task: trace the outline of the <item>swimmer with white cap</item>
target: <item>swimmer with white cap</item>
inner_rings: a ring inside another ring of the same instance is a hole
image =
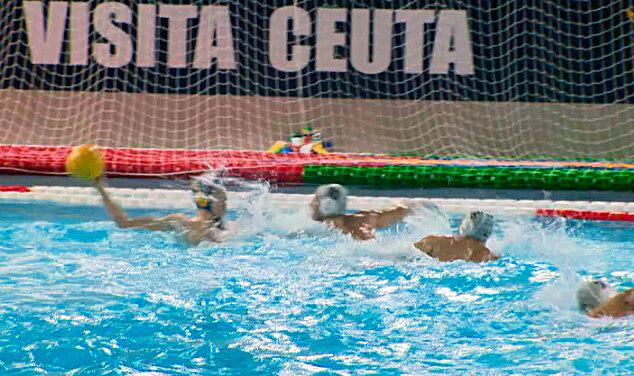
[[[104,180],[100,177],[94,180],[95,186],[101,195],[105,206],[109,214],[120,228],[142,228],[154,231],[182,231],[184,239],[189,245],[196,245],[203,241],[220,241],[221,235],[225,229],[223,219],[226,209],[227,192],[224,187],[213,181],[213,177],[208,174],[192,178],[191,187],[197,209],[195,217],[189,217],[182,213],[176,213],[161,217],[129,218],[121,207],[114,202],[107,191]]]
[[[337,229],[346,234],[350,234],[354,240],[367,240],[375,238],[375,228],[388,227],[401,220],[410,213],[410,209],[403,205],[397,205],[391,208],[380,210],[373,210],[361,211],[354,214],[346,214],[347,204],[347,190],[342,186],[338,184],[329,184],[318,187],[310,204],[311,214],[312,219],[316,221],[322,222],[332,229]]]
[[[634,314],[634,287],[619,293],[606,282],[598,280],[585,280],[579,285],[576,295],[578,308],[589,316],[594,318],[603,317],[612,317],[616,318]]]
[[[496,260],[498,258],[485,244],[492,233],[494,226],[494,219],[492,215],[479,211],[474,211],[467,214],[463,219],[460,225],[458,236],[432,235],[428,236],[415,243],[414,246],[428,255],[441,261],[448,261],[463,260],[475,262],[480,262]]]

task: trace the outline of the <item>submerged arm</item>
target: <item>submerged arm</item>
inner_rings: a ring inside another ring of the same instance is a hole
[[[472,251],[471,261],[479,262],[492,261],[499,259],[499,256],[495,255],[484,243],[478,241],[473,247],[473,253]]]
[[[374,238],[375,236],[375,231],[371,227],[362,225],[362,226],[355,228],[350,231],[350,234],[354,240],[369,240]]]
[[[114,202],[105,188],[105,184],[101,178],[95,179],[95,186],[101,195],[105,206],[110,216],[120,228],[144,228],[149,230],[162,231],[171,230],[175,221],[182,222],[187,220],[185,216],[181,214],[172,214],[161,218],[151,217],[129,218],[123,209],[119,205]]]
[[[336,219],[331,219],[326,222],[331,226],[340,229],[345,234],[350,234],[354,240],[368,240],[373,239],[375,234],[374,229],[368,222],[368,217],[365,215],[356,214],[354,215],[349,215],[341,216]]]

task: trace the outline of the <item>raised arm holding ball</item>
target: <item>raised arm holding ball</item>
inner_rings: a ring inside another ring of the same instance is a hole
[[[191,179],[191,187],[197,209],[196,216],[190,217],[182,213],[176,213],[161,217],[151,217],[129,218],[123,209],[116,203],[112,199],[106,188],[105,182],[102,174],[104,165],[103,158],[100,152],[90,145],[84,145],[75,147],[68,157],[66,165],[68,171],[71,175],[91,181],[100,193],[107,211],[119,228],[142,228],[153,231],[173,231],[182,232],[185,240],[191,245],[196,245],[203,241],[220,241],[222,233],[225,229],[223,219],[226,209],[227,192],[224,187],[212,181],[212,177],[208,175],[199,176]]]

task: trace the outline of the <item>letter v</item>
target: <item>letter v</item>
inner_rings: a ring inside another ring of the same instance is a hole
[[[43,5],[41,1],[26,1],[23,3],[27,30],[28,42],[31,54],[31,59],[34,64],[59,64],[63,39],[67,16],[68,3],[63,1],[51,1],[48,6],[49,10],[46,25],[46,31],[44,27],[45,22],[44,17]]]

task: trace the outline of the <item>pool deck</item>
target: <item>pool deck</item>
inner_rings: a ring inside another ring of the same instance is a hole
[[[539,200],[574,201],[632,202],[634,202],[634,192],[608,191],[551,191],[524,189],[483,189],[461,188],[426,188],[417,189],[413,188],[401,189],[380,189],[357,186],[349,186],[352,195],[359,196],[406,197],[419,198],[450,198],[483,199]],[[0,185],[51,186],[66,186],[71,187],[88,186],[86,182],[73,178],[62,176],[13,175],[0,175]],[[108,178],[109,186],[120,188],[157,188],[186,189],[187,184],[179,184],[180,180],[150,178]],[[271,191],[278,193],[295,193],[304,194],[313,193],[315,185],[300,185],[298,186],[273,186]]]

